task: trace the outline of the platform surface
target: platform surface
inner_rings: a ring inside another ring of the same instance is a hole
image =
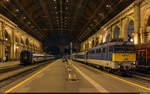
[[[69,62],[73,62],[71,64],[73,72],[74,75],[69,75],[68,70],[68,65],[60,60],[58,61],[56,61],[50,64],[43,70],[37,74],[38,75],[32,74],[35,75],[28,78],[26,79],[30,79],[28,81],[16,82],[16,84],[10,88],[6,88],[8,89],[5,91],[14,92],[45,92],[43,93],[52,92],[110,92],[150,92],[150,83],[146,82],[143,81],[143,82],[133,78],[114,76],[116,75],[110,76],[110,74],[105,72],[101,72],[101,71],[91,67],[84,64],[78,63],[74,61],[70,61],[69,59]],[[72,78],[75,78],[75,80],[70,79]],[[116,78],[119,77],[120,79]]]
[[[0,68],[2,68],[12,66],[17,65],[21,62],[19,61],[9,61],[5,62],[0,62]]]

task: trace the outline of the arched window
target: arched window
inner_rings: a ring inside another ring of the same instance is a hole
[[[10,37],[8,33],[7,32],[6,30],[5,32],[5,38],[8,42],[10,39]]]
[[[96,37],[96,45],[95,43],[96,47],[99,43],[99,39],[100,38]]]
[[[94,47],[94,39],[92,42],[92,47]]]
[[[150,16],[149,16],[147,24],[147,26],[150,26]]]
[[[132,35],[134,32],[134,22],[135,21],[131,20],[128,25],[127,30],[127,32],[128,40],[133,42],[133,35]]]
[[[87,43],[87,50],[89,47],[89,43]]]
[[[29,45],[29,41],[30,40],[26,39],[26,45]]]
[[[107,34],[106,38],[106,42],[108,42],[110,39],[110,34]]]
[[[19,40],[17,36],[15,38],[16,43],[17,42],[19,42]]]
[[[114,37],[113,35],[114,39],[119,39],[120,32],[120,28],[117,26],[116,25],[114,32]]]
[[[21,43],[24,44],[24,42],[22,38],[21,39]]]

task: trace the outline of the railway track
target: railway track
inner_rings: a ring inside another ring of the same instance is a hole
[[[146,73],[144,73],[136,71],[136,72],[133,73],[131,77],[131,78],[135,78],[140,80],[149,81],[150,81],[150,74]],[[97,67],[93,66],[92,66],[88,64],[87,66],[89,66],[99,69]],[[75,62],[81,63],[86,65],[87,64],[77,61]],[[118,75],[122,76],[121,75],[116,73],[112,73],[113,74]],[[104,70],[103,69],[103,71],[104,71]],[[107,71],[106,70],[106,72],[107,72]]]
[[[150,75],[148,74],[137,72],[136,72],[131,76],[142,80],[149,81],[150,81]]]
[[[34,65],[22,67],[23,68],[19,68],[15,70],[7,72],[3,72],[0,76],[0,88],[2,88],[19,79],[37,70],[47,65],[48,64],[53,62],[53,59],[52,61],[48,61]]]
[[[4,73],[15,70],[25,67],[23,66],[22,66],[18,64],[18,65],[11,66],[7,67],[0,68],[0,74]]]

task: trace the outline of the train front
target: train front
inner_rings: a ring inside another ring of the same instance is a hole
[[[125,73],[131,73],[135,70],[136,64],[136,51],[135,46],[134,44],[126,43],[124,44],[117,44],[113,46],[114,49],[112,57],[112,61],[115,62],[115,65],[118,70],[119,71]]]
[[[32,52],[31,52],[27,50],[23,50],[20,54],[20,64],[26,65],[34,63],[32,62],[33,60],[32,59],[33,55]]]

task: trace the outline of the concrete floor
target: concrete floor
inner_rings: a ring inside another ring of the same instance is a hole
[[[105,89],[108,91],[106,92],[150,92],[150,82],[146,82],[141,80],[139,81],[138,79],[130,77],[125,77],[119,76],[112,74],[107,73],[92,67],[79,63],[73,62],[73,66],[77,67],[78,69],[87,75],[92,79],[95,81]],[[149,90],[143,88],[147,87]],[[138,85],[140,86],[137,86]]]
[[[114,77],[109,76],[109,74],[108,73],[104,73],[99,70],[86,65],[75,62],[72,62],[72,72],[69,72],[68,74],[68,68],[66,64],[60,60],[56,62],[51,64],[43,71],[29,80],[22,84],[12,89],[10,92],[52,92],[150,92],[150,90],[143,88],[144,87],[145,87],[150,88],[150,83],[147,82],[137,81],[133,78],[119,77],[122,79],[129,81],[129,83],[116,78],[114,78],[119,76],[114,75]],[[11,87],[4,89],[7,90],[19,84],[19,82],[13,82],[16,84],[11,85]],[[76,79],[74,80],[70,80],[72,77]],[[137,84],[135,85],[131,84],[133,83]],[[137,86],[138,83],[139,86]],[[140,86],[144,86],[142,87],[140,87]]]

